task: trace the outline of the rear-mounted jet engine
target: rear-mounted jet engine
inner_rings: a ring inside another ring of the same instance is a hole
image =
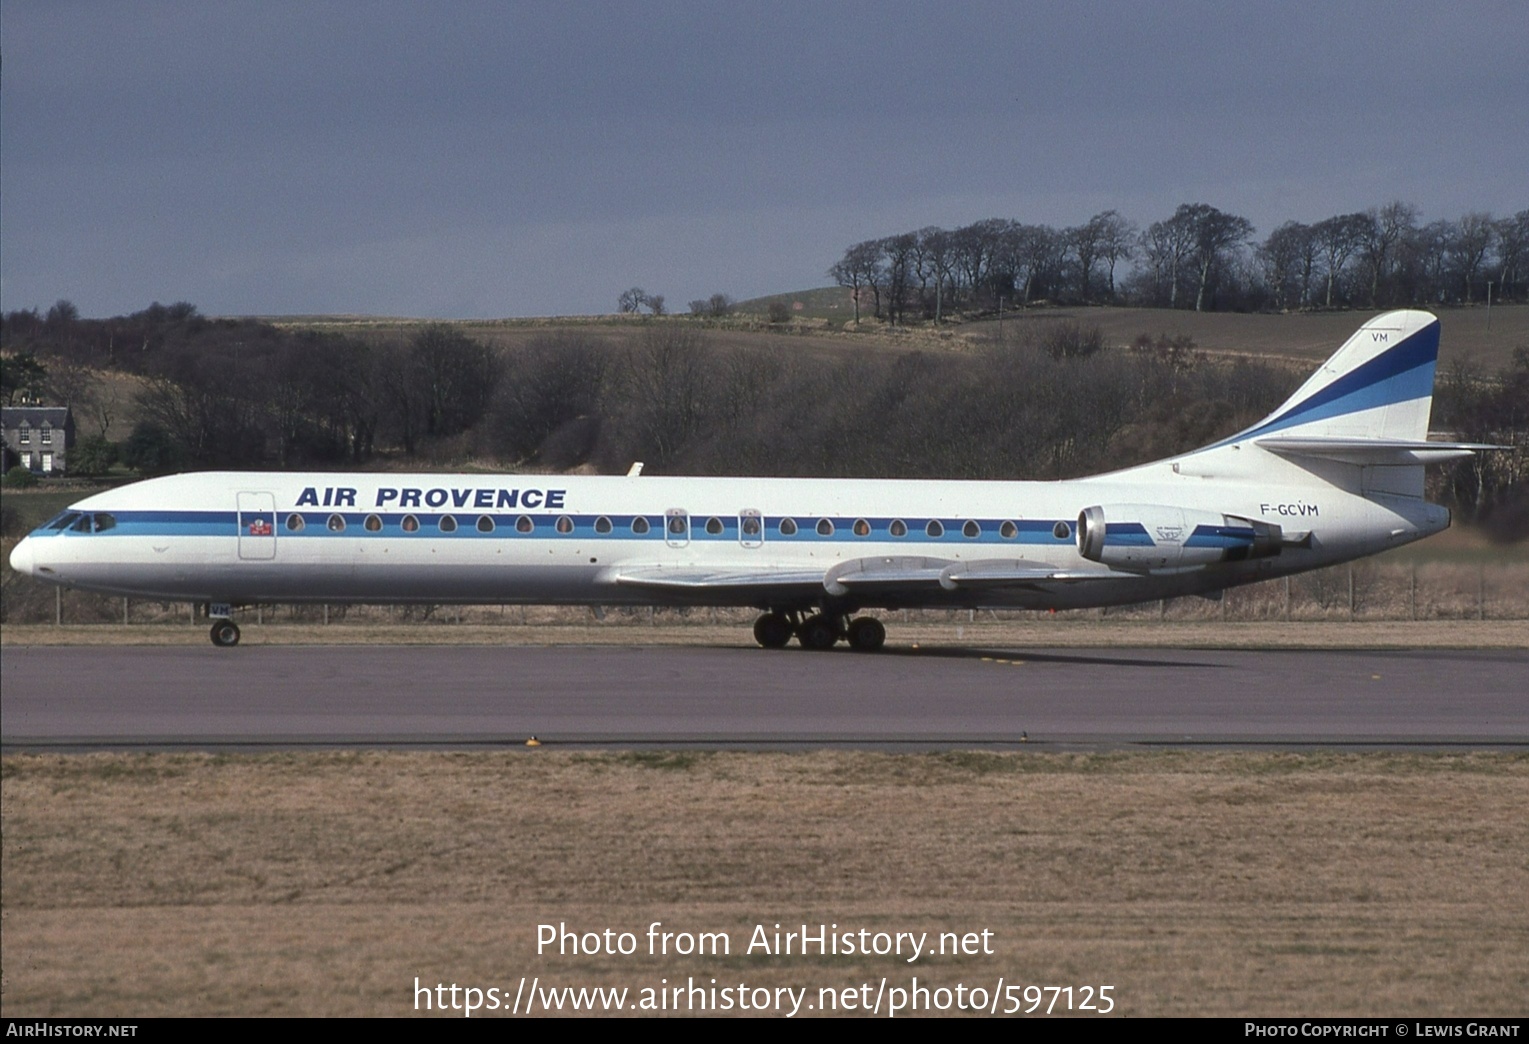
[[[1079,514],[1076,533],[1078,551],[1084,558],[1129,571],[1158,571],[1194,568],[1212,564],[1279,555],[1283,536],[1279,526],[1232,515],[1158,505],[1110,505],[1088,507]]]

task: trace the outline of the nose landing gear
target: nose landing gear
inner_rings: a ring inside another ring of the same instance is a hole
[[[240,631],[238,627],[231,619],[215,619],[212,624],[210,632],[210,637],[213,644],[220,647],[232,647],[238,644],[240,639]]]

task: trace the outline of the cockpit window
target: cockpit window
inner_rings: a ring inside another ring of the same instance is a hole
[[[45,528],[52,530],[62,530],[68,528],[70,524],[76,520],[79,516],[77,512],[66,511],[57,516],[47,524]]]
[[[98,533],[107,531],[115,527],[116,523],[114,516],[108,513],[96,513],[93,517],[94,527],[94,531]]]
[[[85,533],[91,532],[91,520],[89,515],[81,514],[70,527],[70,531]]]

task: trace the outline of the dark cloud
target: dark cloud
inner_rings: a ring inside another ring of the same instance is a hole
[[[1300,4],[1080,3],[1039,9],[1007,4],[705,4],[49,3],[9,0],[0,11],[5,47],[0,109],[5,217],[0,272],[6,307],[41,306],[68,295],[90,315],[137,309],[153,298],[195,300],[206,312],[364,312],[431,315],[512,315],[609,310],[621,288],[638,283],[678,301],[720,290],[740,296],[816,284],[849,241],[911,228],[998,216],[1068,225],[1110,206],[1146,223],[1195,198],[1247,215],[1261,228],[1407,198],[1431,217],[1522,209],[1529,148],[1517,127],[1529,11],[1521,2]]]

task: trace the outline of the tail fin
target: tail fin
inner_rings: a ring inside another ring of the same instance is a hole
[[[1427,437],[1439,340],[1439,320],[1427,311],[1405,310],[1384,313],[1366,323],[1276,411],[1229,442],[1277,436],[1281,439],[1357,439],[1423,442]]]

